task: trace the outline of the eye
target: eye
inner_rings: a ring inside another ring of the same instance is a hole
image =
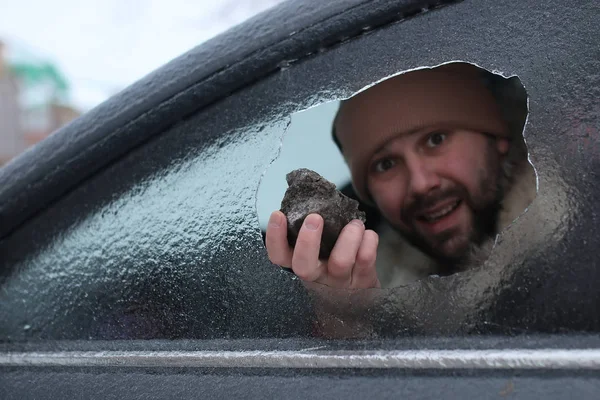
[[[435,132],[435,133],[430,134],[427,139],[426,145],[431,148],[436,147],[443,143],[446,138],[447,134],[439,132]]]
[[[378,161],[374,164],[374,168],[375,172],[381,173],[386,171],[390,169],[395,166],[395,161],[389,158],[385,158]]]

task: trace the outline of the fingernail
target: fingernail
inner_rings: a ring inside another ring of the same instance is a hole
[[[281,217],[279,213],[277,212],[273,212],[270,217],[269,221],[269,225],[275,227],[280,227],[281,223]]]
[[[355,219],[350,222],[351,223],[360,227],[363,227],[364,225],[364,224],[361,220],[357,219]]]
[[[311,230],[317,230],[320,224],[320,218],[318,215],[312,214],[305,218],[304,225],[306,229]]]

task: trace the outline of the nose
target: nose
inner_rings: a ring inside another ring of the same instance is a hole
[[[423,196],[429,194],[431,191],[440,187],[441,183],[440,179],[433,169],[431,162],[428,163],[426,159],[417,156],[410,160],[407,160],[407,165],[410,179],[409,180],[409,189],[408,191],[412,196],[417,197]]]

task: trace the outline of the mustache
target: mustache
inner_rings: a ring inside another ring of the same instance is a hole
[[[404,208],[402,214],[405,223],[415,219],[418,215],[423,213],[426,210],[440,203],[449,199],[456,198],[463,200],[468,199],[463,190],[457,187],[452,187],[454,188],[442,189],[423,195],[415,196]]]

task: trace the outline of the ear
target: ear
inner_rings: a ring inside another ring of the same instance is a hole
[[[509,148],[510,145],[508,140],[504,138],[497,138],[496,141],[496,146],[498,151],[501,156],[505,156],[508,152]]]

